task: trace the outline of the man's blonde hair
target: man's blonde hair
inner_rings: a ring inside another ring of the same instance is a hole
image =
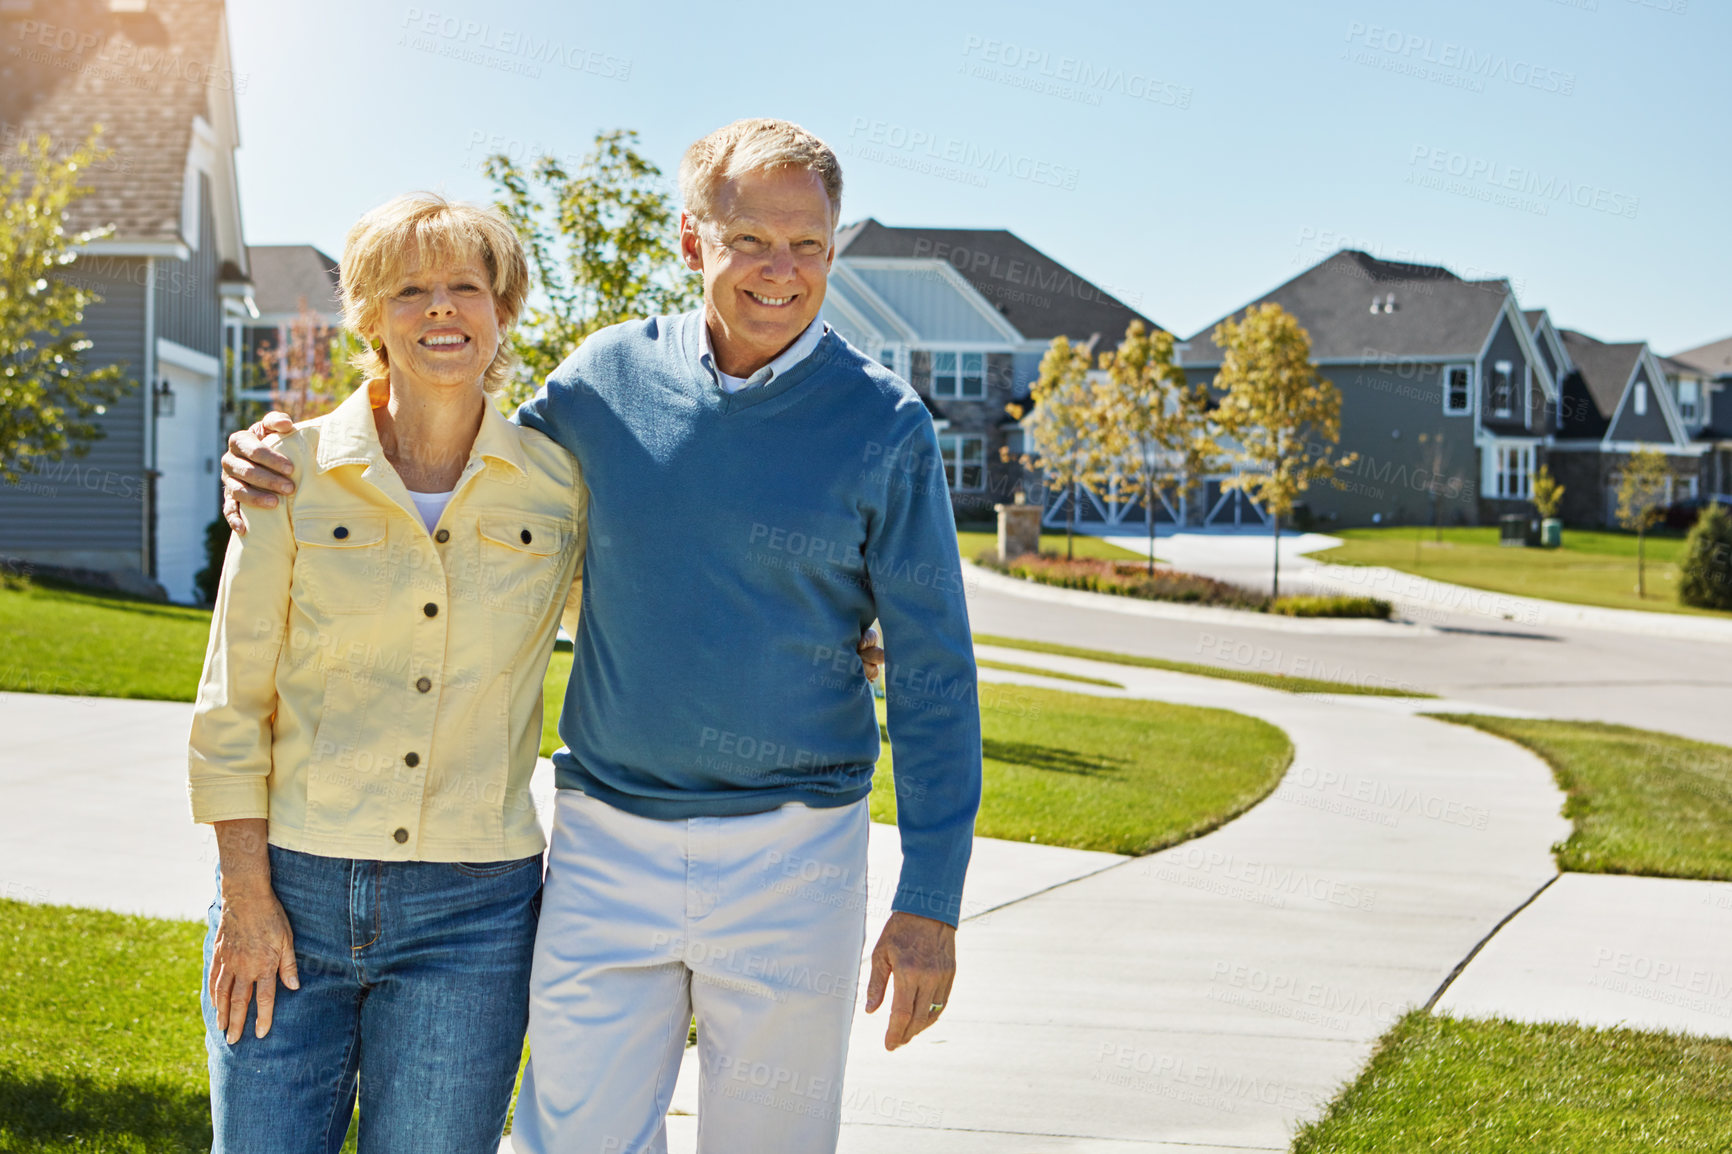
[[[723,183],[746,173],[793,166],[818,174],[830,203],[833,225],[839,222],[843,180],[840,163],[834,152],[821,139],[789,121],[767,118],[740,119],[696,141],[686,150],[679,169],[679,187],[686,210],[700,220],[713,220],[715,196]]]
[[[515,361],[506,336],[522,311],[529,289],[529,269],[521,243],[513,228],[497,210],[465,202],[452,201],[428,191],[402,195],[366,213],[348,232],[340,265],[340,282],[345,325],[368,346],[352,362],[370,378],[388,374],[388,355],[377,339],[385,298],[398,288],[406,269],[450,267],[477,259],[487,271],[496,310],[502,317],[499,349],[482,377],[485,390],[497,391],[510,376]]]

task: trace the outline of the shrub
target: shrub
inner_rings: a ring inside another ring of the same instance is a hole
[[[1711,502],[1704,508],[1686,540],[1680,564],[1679,598],[1682,604],[1705,608],[1732,610],[1732,514],[1719,502]]]
[[[225,518],[220,515],[206,527],[205,538],[206,566],[195,575],[195,584],[205,605],[214,604],[232,531]]]
[[[990,549],[976,559],[981,565],[1011,576],[1060,587],[1153,600],[1257,610],[1265,608],[1268,598],[1258,593],[1226,582],[1162,567],[1149,574],[1145,562],[1098,559],[1066,560],[1055,555],[1025,555],[1001,564]]]
[[[1392,614],[1393,608],[1390,602],[1370,597],[1341,595],[1321,596],[1302,596],[1283,596],[1270,608],[1270,612],[1297,617],[1368,618],[1387,620]]]

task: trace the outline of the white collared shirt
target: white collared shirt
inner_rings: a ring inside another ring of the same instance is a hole
[[[721,371],[716,363],[707,323],[703,323],[700,328],[702,348],[701,359],[704,365],[714,376],[720,388],[727,393],[734,393],[750,386],[768,383],[778,376],[786,373],[812,353],[830,328],[820,315],[802,333],[791,345],[768,364],[747,378],[736,377]]]

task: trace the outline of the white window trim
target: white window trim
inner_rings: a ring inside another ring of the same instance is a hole
[[[1640,379],[1634,383],[1632,404],[1634,415],[1639,416],[1646,416],[1648,407],[1648,390],[1646,381]]]
[[[944,433],[939,436],[941,457],[951,492],[979,492],[985,490],[987,468],[985,436],[981,434],[961,433]],[[965,445],[971,441],[980,443],[980,483],[970,486],[961,484],[965,459]],[[954,443],[955,477],[951,476],[952,457],[946,451],[946,442]]]
[[[936,399],[971,401],[986,401],[990,389],[987,352],[974,349],[962,349],[951,346],[940,346],[926,350],[930,358],[928,388],[931,396]],[[970,355],[978,355],[981,359],[981,391],[979,395],[964,395],[961,391],[963,358]],[[947,378],[955,382],[956,392],[939,393],[937,385],[939,378],[936,366],[936,359],[939,354],[955,355],[957,367],[954,376]]]
[[[1442,395],[1443,413],[1447,416],[1467,416],[1472,414],[1475,385],[1474,366],[1468,361],[1443,365],[1442,370]],[[1464,393],[1464,404],[1459,408],[1452,408],[1450,404],[1450,374],[1457,369],[1465,371],[1467,378],[1467,384]]]
[[[1540,440],[1500,440],[1486,442],[1484,457],[1484,474],[1482,478],[1482,491],[1489,498],[1502,500],[1532,500],[1532,480],[1537,467],[1536,452]],[[1515,492],[1507,492],[1505,487],[1506,461],[1509,453],[1518,454],[1519,480]]]
[[[1507,387],[1503,392],[1501,398],[1495,394],[1491,396],[1492,406],[1492,418],[1501,420],[1510,419],[1513,415],[1513,406],[1515,387],[1513,376],[1513,362],[1501,360],[1493,363],[1492,389],[1497,390],[1497,381],[1500,374],[1507,382]],[[1498,407],[1497,402],[1500,398],[1506,402],[1505,407]]]
[[[1703,405],[1704,392],[1699,381],[1695,379],[1679,379],[1678,384],[1677,408],[1681,422],[1687,425],[1699,425],[1703,423],[1700,418]],[[1694,392],[1694,398],[1688,405],[1688,412],[1684,398],[1684,392],[1687,385]]]

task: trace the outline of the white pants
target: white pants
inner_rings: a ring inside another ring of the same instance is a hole
[[[531,982],[530,1051],[512,1131],[518,1154],[662,1154],[666,1149],[664,1123],[692,1017],[696,1013],[700,1065],[699,1154],[822,1154],[836,1149],[844,1067],[864,944],[868,818],[866,801],[824,810],[795,803],[758,815],[661,821],[637,817],[574,790],[559,790]]]

